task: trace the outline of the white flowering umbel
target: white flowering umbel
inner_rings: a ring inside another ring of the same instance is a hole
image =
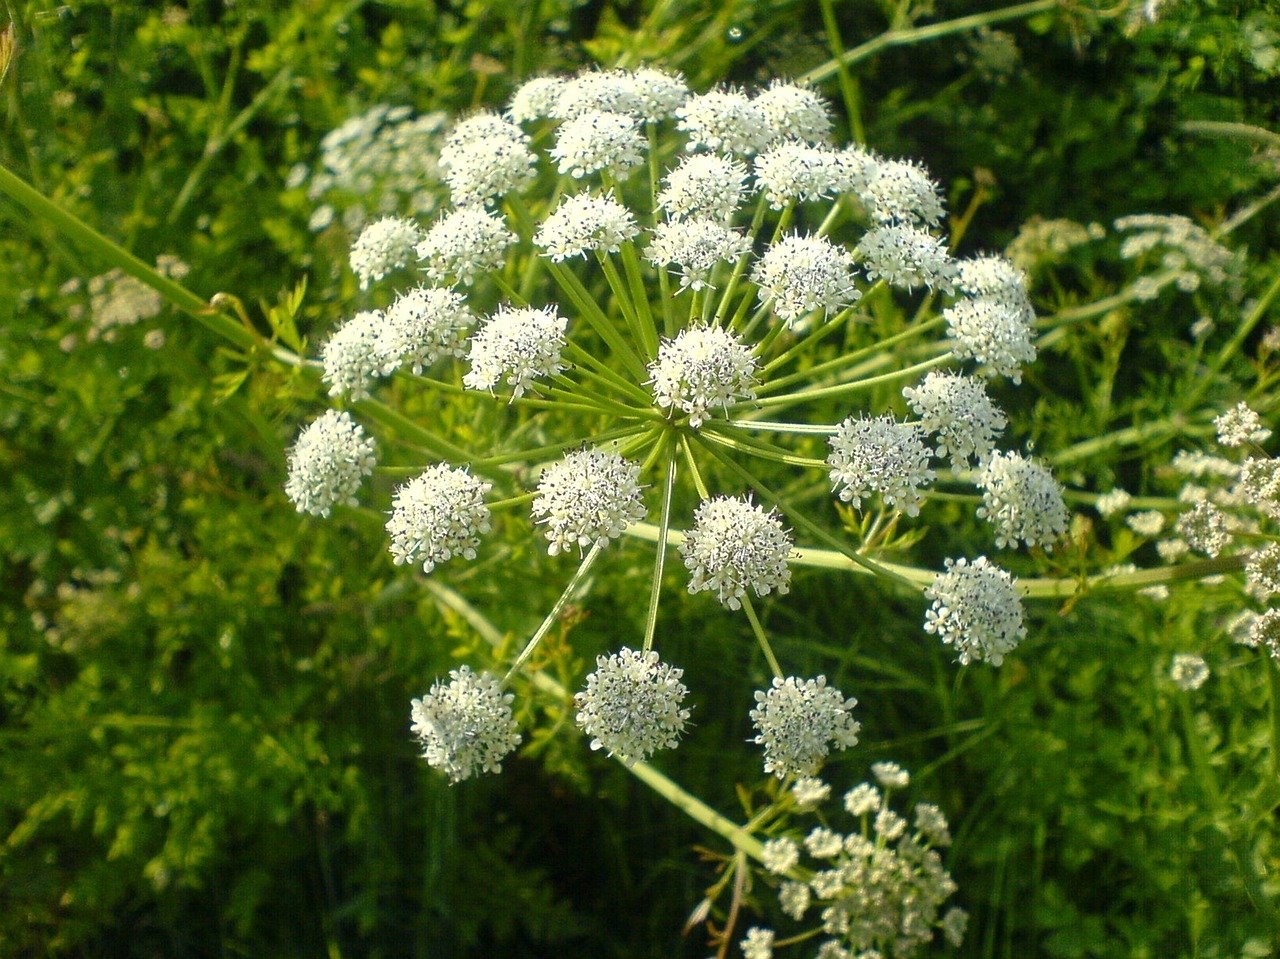
[[[356,495],[364,478],[370,474],[375,464],[375,443],[347,412],[329,410],[302,431],[289,453],[286,494],[300,512],[327,517],[335,505],[357,505]]]
[[[660,347],[657,359],[650,365],[651,381],[655,402],[664,409],[678,410],[688,415],[690,427],[696,429],[701,426],[714,408],[726,408],[737,401],[754,397],[756,365],[750,349],[730,332],[718,327],[688,329]]]
[[[964,558],[946,561],[946,570],[938,574],[924,596],[933,602],[926,614],[924,630],[937,635],[943,642],[955,647],[959,661],[964,665],[978,659],[997,666],[1026,636],[1022,600],[1015,580],[1009,573],[980,556],[971,562]]]
[[[760,856],[768,874],[760,874],[764,882],[777,888],[780,908],[800,928],[783,933],[757,928],[751,932],[766,933],[769,944],[780,934],[789,942],[819,943],[816,952],[797,953],[826,959],[879,956],[910,957],[936,953],[935,939],[939,933],[953,949],[961,944],[967,915],[955,907],[943,912],[947,900],[957,891],[957,885],[944,867],[939,850],[952,842],[946,817],[937,805],[916,803],[910,820],[889,806],[894,790],[906,787],[906,771],[887,763],[900,774],[888,782],[878,774],[884,793],[868,782],[859,784],[846,795],[845,809],[858,821],[846,828],[832,815],[805,835],[803,850],[786,836],[768,840],[764,850],[785,845],[794,852],[785,870],[775,869],[769,855]]]
[[[682,734],[691,712],[680,707],[688,691],[680,681],[683,671],[662,662],[656,651],[642,652],[623,647],[617,654],[597,657],[597,670],[588,676],[586,688],[575,697],[577,725],[591,738],[591,749],[603,749],[629,764],[645,759],[659,749],[674,748]]]
[[[512,694],[503,692],[497,680],[488,673],[475,674],[467,665],[451,671],[449,683],[437,681],[426,695],[411,702],[411,730],[419,738],[427,764],[443,771],[454,784],[482,772],[500,773],[502,761],[519,743],[521,738],[511,712]]]
[[[490,512],[483,499],[493,485],[475,478],[466,471],[438,464],[400,487],[394,495],[392,514],[385,527],[391,539],[391,553],[396,564],[421,564],[424,572],[429,573],[438,565],[456,556],[474,560],[480,535],[490,530]]]
[[[749,589],[760,597],[776,591],[783,595],[789,591],[790,571],[787,562],[792,544],[792,538],[775,515],[744,499],[720,497],[702,503],[695,514],[695,523],[680,548],[690,575],[689,592],[714,591],[722,604],[732,610],[740,608]]]
[[[861,724],[850,715],[858,700],[846,697],[838,689],[827,685],[825,675],[812,679],[775,677],[769,690],[755,692],[756,706],[749,715],[758,732],[754,741],[764,747],[764,771],[780,778],[815,775],[833,746],[841,750],[857,745]]]
[[[617,454],[594,449],[575,451],[547,468],[540,477],[532,511],[535,521],[547,525],[548,552],[551,556],[573,548],[581,550],[591,545],[604,543],[621,535],[627,526],[644,518],[646,514],[639,484],[639,465],[627,461]]]
[[[996,528],[996,546],[1014,546],[1021,542],[1030,547],[1040,546],[1048,550],[1065,535],[1068,517],[1060,486],[1046,467],[1017,453],[1005,453],[997,451],[989,457],[978,481],[983,491],[983,504],[977,511],[978,516],[986,519]]]
[[[759,695],[752,713],[768,771],[784,779],[810,776],[830,753],[857,741],[851,700],[819,679],[791,679],[768,639],[769,604],[789,593],[794,565],[856,569],[928,596],[931,629],[969,659],[997,662],[1023,635],[1020,598],[985,611],[1008,577],[982,560],[955,563],[943,574],[908,566],[912,517],[934,527],[968,498],[934,483],[969,484],[976,469],[997,546],[1049,546],[1066,532],[1061,490],[1042,467],[996,448],[1007,422],[977,375],[1017,377],[1036,355],[1032,303],[1022,274],[999,256],[955,261],[943,234],[943,191],[920,163],[832,142],[832,113],[819,92],[794,83],[691,93],[682,77],[647,68],[530,79],[516,90],[505,113],[479,111],[449,126],[438,161],[452,200],[429,224],[390,218],[370,227],[352,249],[352,268],[363,287],[416,272],[401,291],[378,287],[345,314],[357,317],[320,342],[324,382],[388,434],[394,491],[381,493],[393,559],[437,577],[480,555],[523,557],[526,549],[485,550],[488,534],[535,537],[567,572],[559,597],[502,671],[501,689],[518,685],[539,644],[553,629],[572,639],[566,605],[588,603],[593,565],[620,549],[651,564],[641,635],[601,661],[577,701],[578,722],[596,748],[633,762],[676,743],[687,720],[679,671],[662,664],[659,608],[675,551],[684,562],[689,592],[711,594],[753,640],[775,683]],[[301,510],[319,514],[351,499],[372,466],[372,445],[347,413],[334,413],[300,439],[291,456],[288,493]],[[1277,473],[1258,466],[1244,472],[1265,484]],[[860,525],[830,502],[858,507]]]
[[[567,321],[551,308],[537,309],[512,309],[503,307],[480,328],[472,339],[470,353],[471,369],[463,378],[464,385],[473,389],[493,391],[504,379],[513,389],[513,398],[519,398],[532,384],[534,378],[551,376],[563,367],[561,355]]]
[[[902,392],[915,414],[920,417],[922,429],[928,434],[935,434],[935,455],[949,458],[953,469],[962,471],[976,461],[980,462],[993,450],[995,439],[1007,424],[1006,415],[992,402],[981,380],[959,373],[931,371],[917,387],[905,387]]]
[[[359,279],[362,290],[372,282],[379,281],[393,271],[405,267],[414,260],[416,247],[421,240],[420,229],[415,222],[395,217],[384,217],[365,228],[357,238],[350,252],[350,266]]]
[[[897,423],[891,416],[873,418],[851,417],[841,423],[835,436],[829,438],[832,451],[827,461],[831,467],[830,478],[842,500],[860,508],[864,496],[879,494],[886,504],[900,508],[910,516],[918,515],[922,497],[921,490],[934,480],[935,474],[928,466],[929,453],[924,445],[922,430],[917,424]]]

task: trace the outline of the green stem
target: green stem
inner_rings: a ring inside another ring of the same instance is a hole
[[[624,768],[693,820],[724,839],[735,847],[759,861],[762,853],[762,843],[741,826],[716,811],[711,807],[644,762],[637,762]],[[504,642],[503,632],[456,591],[435,578],[427,578],[423,584],[439,605],[462,618],[487,642],[496,649]],[[533,685],[559,700],[571,700],[571,694],[552,677],[543,672],[537,672],[530,678]]]
[[[820,0],[820,4],[825,33],[832,56],[837,68],[839,83],[849,122],[851,139],[859,144],[866,141],[860,113],[860,93],[859,86],[842,58],[846,53],[834,10],[833,0]]]
[[[667,444],[668,461],[663,490],[655,558],[644,634],[643,651],[647,653],[652,647],[656,628],[656,624],[666,553],[674,486],[677,469],[677,457],[671,445]]]
[[[954,358],[949,352],[920,363],[884,374],[832,386],[803,390],[793,393],[762,397],[750,402],[739,403],[733,408],[773,408],[794,405],[813,400],[840,397],[870,389],[876,386],[910,377],[946,364]]]
[[[524,648],[516,658],[501,682],[503,688],[507,687],[516,673],[524,665],[559,618],[562,611],[579,586],[602,551],[605,543],[598,540],[589,551],[545,618]]]
[[[1039,13],[1050,12],[1060,5],[1059,0],[1034,0],[1030,2],[998,10],[976,14],[922,27],[889,30],[875,38],[852,49],[797,78],[798,83],[812,85],[822,82],[844,67],[849,67],[885,50],[897,46],[908,45],[978,28],[1008,20],[1029,17]]]
[[[774,676],[780,679],[785,678],[781,667],[771,647],[770,643],[755,611],[749,595],[744,593],[741,598],[742,607],[747,616],[758,644]]]
[[[578,277],[566,265],[552,261],[547,266],[557,284],[573,303],[584,320],[589,324],[639,381],[647,379],[648,374],[646,364],[614,326],[614,322],[606,315]]]

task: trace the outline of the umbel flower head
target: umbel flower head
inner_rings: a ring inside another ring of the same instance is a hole
[[[1021,596],[1012,575],[979,556],[975,561],[947,559],[945,572],[939,573],[924,595],[933,602],[926,614],[925,631],[938,635],[943,642],[955,646],[961,664],[982,660],[998,666],[1026,635]]]
[[[840,499],[860,509],[863,496],[879,493],[888,505],[901,509],[910,516],[918,515],[922,489],[934,479],[935,474],[928,466],[928,450],[924,447],[922,429],[915,424],[897,422],[889,415],[875,418],[850,417],[841,423],[835,435],[829,439],[832,450],[827,461],[831,467],[830,479],[838,490]]]
[[[683,671],[661,662],[657,651],[642,652],[623,647],[617,654],[597,657],[597,669],[587,677],[586,688],[575,697],[577,725],[591,738],[591,749],[603,749],[628,764],[645,759],[659,749],[672,748],[677,744],[690,716],[690,711],[680,707],[688,691],[680,681]]]
[[[327,517],[334,505],[357,505],[356,495],[364,478],[371,473],[375,463],[375,443],[347,412],[328,410],[305,429],[289,452],[286,494],[300,512]]]
[[[439,463],[400,487],[395,493],[392,514],[385,527],[391,538],[391,553],[396,564],[420,563],[426,573],[455,556],[474,559],[480,536],[490,530],[490,512],[483,499],[493,484],[473,478],[465,469],[455,469]]]
[[[983,504],[977,511],[977,516],[985,518],[996,527],[996,546],[1012,546],[1022,541],[1028,547],[1040,546],[1049,550],[1066,532],[1068,515],[1061,488],[1047,468],[1015,452],[1005,453],[997,451],[989,457],[978,481],[983,491]]]
[[[749,715],[759,733],[753,741],[764,746],[764,770],[780,779],[797,776],[811,776],[817,772],[832,746],[842,750],[857,744],[861,724],[850,715],[858,701],[827,685],[825,675],[812,679],[774,677],[770,690],[755,692],[756,706]]]
[[[437,681],[426,695],[411,702],[411,729],[421,742],[424,757],[429,765],[442,771],[455,783],[483,772],[500,773],[502,760],[519,744],[521,738],[511,712],[512,694],[503,692],[496,678],[487,673],[476,674],[467,665],[451,671],[449,683]]]
[[[654,398],[660,407],[680,411],[688,415],[690,427],[699,428],[714,407],[726,408],[735,402],[754,397],[756,364],[749,348],[731,333],[719,327],[696,327],[684,331],[660,346],[657,358],[649,367]]]
[[[575,547],[581,550],[595,544],[602,544],[621,535],[627,526],[645,517],[639,482],[639,466],[624,459],[619,454],[593,449],[585,449],[570,453],[562,460],[548,467],[541,475],[532,509],[535,520],[547,526],[548,552],[552,556]]]
[[[463,378],[464,385],[473,389],[492,391],[504,378],[513,389],[513,398],[519,398],[537,377],[548,377],[562,369],[561,353],[567,321],[550,307],[541,309],[503,307],[489,319],[472,338],[470,353],[471,369]]]
[[[791,536],[776,516],[744,498],[722,496],[702,503],[695,514],[695,524],[679,547],[690,573],[689,593],[713,590],[722,604],[732,610],[740,609],[742,598],[750,588],[759,597],[776,590],[780,595],[789,592],[790,572],[787,562],[792,544]]]
[[[363,287],[408,270],[419,276],[401,292],[378,289],[323,344],[320,355],[326,387],[391,433],[389,471],[411,477],[392,492],[386,529],[395,562],[429,571],[475,558],[494,512],[529,503],[529,514],[509,513],[503,531],[521,530],[579,566],[525,647],[531,655],[568,601],[593,580],[589,569],[615,537],[656,540],[643,647],[602,658],[578,701],[578,720],[596,747],[631,762],[675,743],[687,719],[679,670],[663,665],[653,646],[668,544],[678,544],[692,593],[709,592],[728,610],[744,608],[775,672],[785,676],[751,607],[753,598],[787,594],[793,563],[818,562],[811,549],[795,549],[791,526],[881,573],[877,552],[895,541],[877,522],[861,544],[856,530],[836,530],[837,512],[809,502],[827,480],[840,502],[898,511],[886,528],[929,510],[937,455],[958,472],[980,468],[983,505],[999,546],[1049,546],[1066,532],[1061,490],[1042,466],[995,448],[1005,422],[978,375],[1017,377],[1035,355],[1034,314],[1022,274],[1000,256],[955,261],[942,234],[943,192],[919,163],[832,144],[832,113],[815,90],[779,81],[759,91],[724,88],[692,94],[680,76],[646,70],[593,70],[572,78],[536,77],[517,89],[505,114],[477,112],[450,126],[438,159],[451,201],[429,224],[391,217],[370,226],[352,247],[351,266]],[[857,740],[851,701],[818,679],[792,678],[760,694],[753,714],[769,773],[807,777],[832,750]],[[333,413],[304,433],[290,455],[289,495],[304,512],[325,513],[352,498],[373,464],[372,442],[346,413]],[[1022,623],[982,616],[1009,576],[982,561],[952,565],[932,585],[930,626],[966,657],[995,661],[1016,642]],[[468,672],[437,692],[486,685]],[[888,308],[895,289],[911,292],[917,306]],[[1230,435],[1259,435],[1242,414]],[[1275,470],[1243,470],[1270,489]],[[831,424],[833,403],[859,403]],[[439,756],[461,754],[464,743],[438,747]],[[883,385],[903,390],[909,413]],[[379,378],[400,377],[372,398]],[[427,740],[446,724],[425,723]]]

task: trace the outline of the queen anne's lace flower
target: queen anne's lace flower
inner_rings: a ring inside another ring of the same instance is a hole
[[[568,197],[547,217],[539,228],[534,242],[556,263],[572,257],[585,256],[592,252],[616,252],[622,244],[636,235],[639,229],[632,214],[610,194],[599,196],[584,193]]]
[[[669,219],[702,218],[725,222],[730,220],[742,204],[746,193],[747,168],[741,160],[716,154],[695,154],[685,156],[667,175],[664,188],[655,201]]]
[[[773,945],[775,937],[774,931],[759,927],[750,927],[740,945],[744,959],[773,959]]]
[[[975,297],[990,297],[1024,310],[1029,314],[1033,313],[1026,287],[1025,277],[1021,270],[1003,256],[989,255],[958,261],[956,287],[963,292]]]
[[[1008,425],[1005,415],[990,399],[982,382],[972,377],[950,371],[931,371],[918,386],[903,388],[903,394],[915,414],[921,418],[921,426],[927,434],[936,434],[936,456],[950,458],[953,469],[960,470],[967,468],[972,460],[981,461],[994,449],[994,438]]]
[[[924,630],[955,646],[961,665],[980,660],[998,666],[1026,635],[1021,596],[1012,575],[979,556],[975,561],[947,559],[945,572],[939,573],[923,595],[933,603],[926,613]]]
[[[636,118],[651,122],[655,122],[672,117],[689,96],[689,89],[683,77],[679,74],[672,74],[653,68],[642,68],[631,74],[632,88],[640,103],[640,111]]]
[[[329,396],[346,396],[353,400],[367,399],[373,379],[391,372],[387,367],[384,339],[387,322],[380,311],[364,311],[357,314],[334,332],[321,349],[322,379],[329,387]]]
[[[1048,550],[1066,533],[1068,517],[1060,486],[1047,468],[1015,452],[1004,453],[996,450],[988,459],[978,480],[978,485],[983,491],[983,505],[977,509],[977,515],[990,521],[996,530],[996,546],[1016,546],[1019,540],[1031,548],[1038,545]]]
[[[791,536],[774,513],[753,504],[745,498],[723,496],[703,502],[695,512],[695,524],[679,547],[691,576],[688,588],[690,593],[713,589],[722,605],[734,610],[740,608],[742,598],[750,588],[758,596],[764,596],[776,589],[780,595],[789,592],[790,572],[787,562],[792,544]]]
[[[788,203],[794,201],[805,202],[828,198],[846,189],[847,173],[842,154],[829,148],[813,146],[793,140],[785,140],[773,146],[755,158],[753,166],[757,183],[772,208],[781,209]]]
[[[357,505],[356,495],[363,479],[371,473],[375,464],[375,443],[346,412],[328,410],[302,432],[288,454],[288,477],[285,488],[286,495],[300,512],[327,517],[334,505]]]
[[[824,99],[812,90],[789,83],[775,81],[769,88],[756,96],[753,102],[763,110],[774,139],[792,138],[810,143],[826,143],[830,139],[832,123],[828,107]]]
[[[800,851],[796,842],[788,837],[775,837],[765,842],[761,850],[760,861],[769,872],[778,875],[784,874],[796,866],[800,858]]]
[[[533,77],[520,86],[512,96],[506,114],[513,123],[523,123],[549,117],[567,81],[561,77],[549,76]]]
[[[518,138],[498,137],[459,145],[446,156],[442,154],[441,162],[454,204],[459,207],[471,204],[485,203],[523,189],[534,180],[536,173],[536,159],[522,135]]]
[[[1024,310],[992,297],[965,298],[945,310],[943,314],[955,343],[954,350],[958,356],[970,358],[989,367],[995,374],[1008,377],[1014,384],[1021,383],[1021,367],[1035,360],[1037,352],[1031,338],[1032,331],[1028,317]]]
[[[713,407],[725,408],[737,401],[754,397],[756,364],[749,348],[724,328],[712,327],[687,329],[660,345],[657,359],[649,367],[654,397],[659,406],[688,413],[690,427],[699,428]]]
[[[1233,493],[1239,496],[1266,515],[1280,520],[1280,458],[1250,457],[1239,466],[1238,480]]]
[[[923,442],[922,430],[917,424],[896,422],[891,415],[872,418],[851,416],[842,422],[829,441],[832,451],[827,460],[831,481],[841,500],[861,509],[862,497],[879,493],[888,505],[897,507],[910,516],[918,515],[922,488],[931,483],[936,474],[928,467],[929,453]]]
[[[591,739],[592,750],[604,749],[628,765],[645,759],[659,749],[676,747],[689,718],[690,710],[680,708],[688,690],[680,681],[683,670],[662,663],[656,651],[640,652],[623,647],[617,654],[597,657],[597,669],[587,677],[586,688],[575,696],[576,723]]]
[[[460,149],[478,144],[493,143],[504,141],[527,143],[527,138],[522,130],[512,122],[496,113],[482,110],[456,122],[446,136],[445,143],[440,152],[441,164],[447,166],[452,165]]]
[[[752,741],[764,746],[764,770],[781,779],[790,776],[808,776],[816,773],[833,745],[842,750],[857,744],[861,724],[850,715],[857,699],[844,697],[840,690],[827,685],[825,675],[812,679],[774,677],[770,690],[755,692],[756,705],[749,715],[759,734]]]
[[[389,366],[407,366],[417,375],[444,356],[465,356],[465,333],[475,324],[475,316],[467,309],[463,296],[455,290],[444,288],[418,287],[401,294],[386,311],[382,350]]]
[[[473,477],[465,470],[439,463],[397,489],[393,498],[392,513],[385,527],[391,539],[390,551],[396,564],[421,564],[424,572],[429,573],[438,565],[456,556],[470,560],[475,558],[480,536],[490,530],[490,512],[483,499],[493,485]]]
[[[715,152],[748,155],[756,153],[773,139],[773,131],[765,110],[739,91],[730,89],[713,91],[689,98],[676,112],[678,128],[688,134],[687,150],[704,149]]]
[[[593,449],[585,449],[570,453],[562,460],[545,469],[539,479],[537,496],[532,504],[532,513],[536,521],[547,524],[548,553],[553,556],[576,546],[580,550],[619,537],[630,524],[639,521],[645,514],[639,483],[639,466],[614,453]]]
[[[859,195],[872,217],[880,222],[937,226],[944,214],[940,188],[923,167],[914,161],[882,159],[876,163],[875,172]]]
[[[910,290],[920,285],[943,292],[951,292],[956,268],[943,240],[915,226],[899,224],[892,224],[869,230],[858,243],[858,253],[870,279],[885,279],[890,285]]]
[[[1216,557],[1230,541],[1226,515],[1210,502],[1202,501],[1195,504],[1192,509],[1182,514],[1176,522],[1175,530],[1194,549],[1210,557]]]
[[[1280,543],[1270,543],[1250,553],[1245,568],[1246,592],[1261,602],[1266,602],[1280,592]]]
[[[896,763],[889,761],[880,761],[872,764],[871,769],[873,775],[880,786],[887,790],[892,789],[905,789],[910,781],[909,772]]]
[[[558,171],[578,179],[603,170],[617,175],[642,163],[644,159],[645,142],[635,120],[620,113],[586,112],[563,123],[557,132],[556,141],[549,153],[558,163]]]
[[[759,288],[759,298],[762,303],[772,302],[773,313],[793,327],[811,312],[821,310],[826,317],[856,302],[862,296],[853,283],[854,258],[847,249],[833,245],[823,237],[792,235],[784,238],[769,248],[753,268],[752,278]]]
[[[516,237],[501,218],[478,206],[468,206],[450,212],[429,229],[415,250],[427,276],[436,281],[454,281],[469,285],[481,274],[500,266],[509,247],[516,242]]]
[[[472,389],[492,391],[504,378],[513,389],[513,399],[521,396],[536,377],[553,375],[563,368],[562,357],[567,322],[552,306],[541,309],[504,307],[500,308],[471,338],[469,356],[472,368],[462,377],[464,385]]]
[[[680,289],[701,290],[709,286],[712,272],[717,265],[724,262],[732,262],[750,251],[751,245],[748,239],[715,221],[704,219],[685,219],[656,225],[653,230],[645,258],[658,267],[671,263],[680,267]]]
[[[477,674],[464,665],[450,672],[450,683],[436,682],[425,697],[411,701],[411,730],[421,741],[427,763],[444,772],[454,784],[482,772],[500,773],[502,760],[519,744],[521,738],[511,712],[512,694],[503,692],[497,680],[488,673]]]
[[[624,70],[585,71],[567,80],[560,89],[550,115],[558,119],[569,120],[590,112],[606,112],[622,114],[642,119],[648,112],[648,105],[632,73]]]
[[[1249,646],[1265,648],[1273,659],[1280,661],[1280,608],[1271,608],[1259,614],[1255,614],[1248,622],[1246,638],[1240,641]]]
[[[350,250],[350,265],[360,282],[361,289],[367,288],[370,282],[379,281],[393,271],[404,267],[414,259],[415,249],[421,238],[420,230],[414,222],[396,217],[385,217],[367,226],[361,233]]]
[[[1105,518],[1127,511],[1133,500],[1132,494],[1120,488],[1116,488],[1098,496],[1095,507],[1099,514]]]
[[[1271,434],[1271,430],[1263,426],[1259,415],[1244,402],[1213,420],[1217,434],[1218,442],[1224,446],[1233,447],[1263,443]]]

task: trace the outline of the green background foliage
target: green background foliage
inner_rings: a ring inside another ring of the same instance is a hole
[[[681,930],[726,851],[580,738],[568,703],[532,688],[519,690],[527,745],[501,776],[450,787],[421,763],[408,732],[408,703],[459,660],[485,662],[495,654],[463,618],[385,554],[377,509],[343,511],[327,524],[296,515],[282,496],[285,445],[319,403],[314,386],[258,358],[235,354],[210,331],[171,310],[109,339],[90,339],[86,282],[106,267],[8,202],[0,276],[0,591],[0,955],[705,956],[705,929]],[[810,570],[785,601],[762,604],[780,653],[800,674],[822,673],[860,698],[864,745],[832,763],[831,780],[848,787],[877,759],[895,759],[914,771],[919,798],[941,803],[958,838],[947,860],[973,918],[963,956],[1266,956],[1280,934],[1274,887],[1277,784],[1269,718],[1272,674],[1264,656],[1229,644],[1224,623],[1241,599],[1230,585],[1179,590],[1167,604],[1127,595],[1089,597],[1069,611],[1036,606],[1029,639],[1003,668],[961,667],[919,629],[921,602]],[[6,4],[18,50],[3,83],[2,163],[148,262],[168,253],[190,265],[189,289],[278,305],[307,276],[297,327],[314,344],[356,298],[341,225],[310,231],[311,200],[288,179],[297,163],[313,168],[322,135],[377,102],[455,113],[500,104],[527,76],[627,58],[682,69],[695,88],[803,74],[829,61],[833,41],[821,4],[802,2],[435,3],[295,0],[287,4]],[[959,253],[1004,247],[1034,217],[1104,223],[1130,212],[1180,212],[1209,225],[1268,195],[1277,178],[1275,142],[1205,131],[1196,120],[1274,126],[1280,16],[1266,4],[1165,0],[1159,20],[1072,4],[1028,18],[882,50],[821,84],[850,130],[884,153],[920,156],[973,218]],[[1038,402],[1017,409],[1010,438],[1049,452],[1179,412],[1179,428],[1063,462],[1059,477],[1078,488],[1170,494],[1159,470],[1176,449],[1203,444],[1212,413],[1273,382],[1275,361],[1255,346],[1208,378],[1189,322],[1209,315],[1225,340],[1275,275],[1276,219],[1261,214],[1242,224],[1230,242],[1255,253],[1237,288],[1119,306],[1062,336],[1027,375]],[[726,815],[763,788],[745,711],[769,670],[736,628],[672,577],[659,628],[667,654],[694,675],[694,729],[661,768]],[[537,664],[572,689],[625,625],[638,632],[646,546],[626,544]],[[517,644],[555,598],[565,569],[513,535],[496,557],[442,576]],[[1042,311],[1113,294],[1127,276],[1112,239],[1068,253],[1032,287]],[[847,50],[883,33],[975,12],[972,3],[888,4],[858,0],[829,7]],[[960,505],[918,548],[930,565],[986,542]],[[1182,694],[1165,678],[1171,654],[1201,652],[1215,673],[1199,694]],[[1097,532],[1088,547],[1123,561],[1132,545]],[[391,483],[382,479],[371,501],[385,507]]]

